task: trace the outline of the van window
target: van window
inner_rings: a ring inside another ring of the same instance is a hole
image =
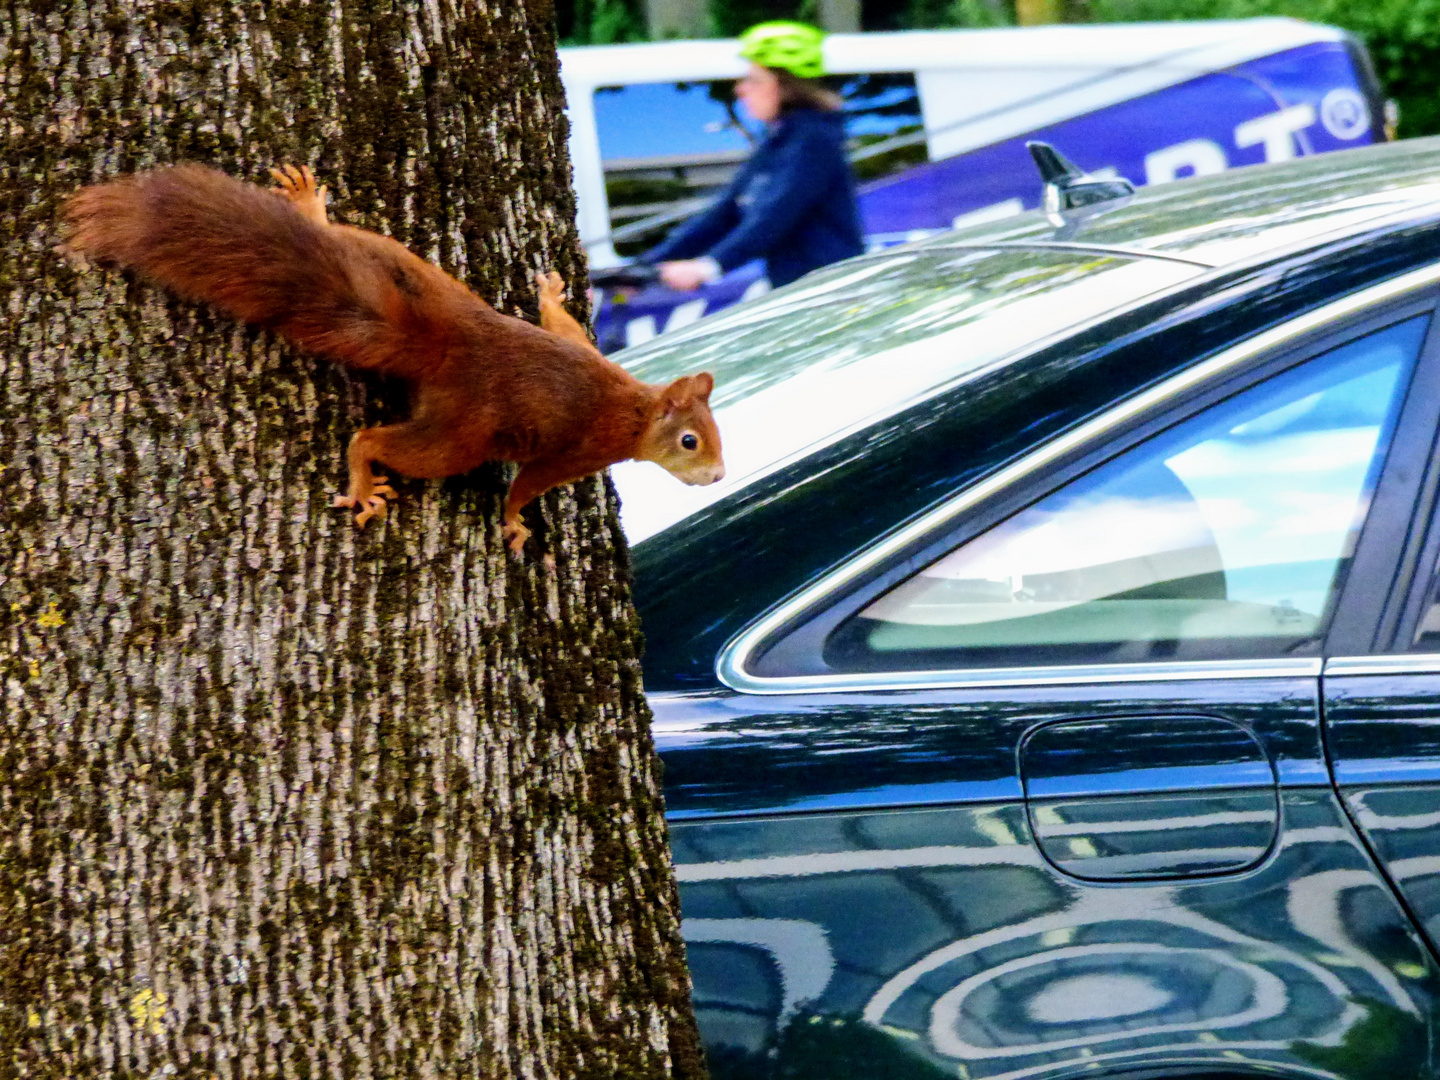
[[[674,226],[700,210],[727,182],[763,136],[762,127],[745,118],[734,97],[732,80],[635,84],[597,88],[594,99],[597,133],[604,169],[612,235],[620,255],[633,255],[658,243]],[[846,130],[858,180],[876,178],[928,159],[914,74],[909,72],[836,76],[825,80],[845,101]]]

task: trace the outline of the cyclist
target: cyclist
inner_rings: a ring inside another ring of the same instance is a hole
[[[809,25],[784,21],[758,24],[741,35],[741,56],[750,61],[750,70],[735,84],[735,95],[751,118],[768,126],[765,138],[713,204],[640,258],[644,263],[657,264],[662,282],[674,289],[690,291],[753,259],[763,257],[771,284],[784,285],[817,268],[861,253],[863,245],[853,180],[845,153],[842,100],[816,80],[823,74],[822,31]]]

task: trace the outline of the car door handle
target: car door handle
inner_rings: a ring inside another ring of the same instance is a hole
[[[1041,852],[1060,870],[1090,880],[1143,880],[1234,872],[1262,861],[1277,839],[1279,817],[1276,775],[1267,754],[1253,734],[1236,723],[1213,717],[1127,717],[1057,723],[1036,729],[1021,742],[1020,763],[1030,827]]]

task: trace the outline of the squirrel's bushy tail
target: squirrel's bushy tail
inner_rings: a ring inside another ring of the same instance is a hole
[[[274,329],[307,348],[353,366],[406,374],[402,357],[397,354],[398,311],[387,309],[385,290],[372,287],[374,275],[361,273],[341,231],[312,222],[278,193],[239,181],[204,166],[181,164],[81,189],[64,207],[70,230],[67,246],[101,264],[125,266],[187,298],[211,303],[242,320]]]

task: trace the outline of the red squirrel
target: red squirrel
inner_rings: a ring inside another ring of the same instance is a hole
[[[520,463],[505,504],[503,530],[512,551],[519,553],[529,535],[519,511],[539,494],[630,458],[656,462],[687,484],[710,484],[724,477],[720,439],[708,402],[714,379],[708,372],[683,377],[666,386],[644,384],[604,357],[561,305],[564,287],[557,274],[540,275],[541,327],[501,314],[465,286],[389,237],[327,221],[326,192],[305,166],[272,169],[276,190],[245,183],[203,166],[182,164],[83,188],[66,203],[69,249],[102,265],[127,267],[189,299],[205,301],[242,320],[273,329],[297,345],[347,366],[401,377],[409,386],[411,418],[401,423],[359,430],[349,443],[350,490],[333,504],[360,509],[356,526],[385,513],[394,489],[370,467],[378,462],[411,477],[436,478],[464,473],[491,459]]]

